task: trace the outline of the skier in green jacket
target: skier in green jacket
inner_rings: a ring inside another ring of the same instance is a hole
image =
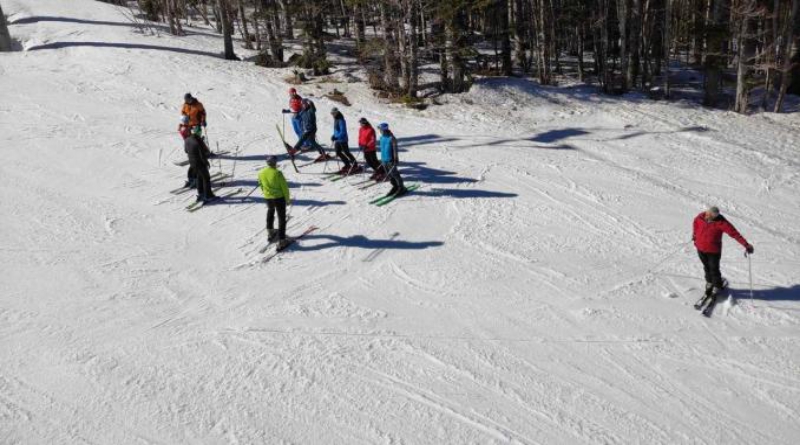
[[[277,158],[274,156],[267,156],[267,166],[258,173],[258,183],[267,202],[268,207],[266,220],[268,237],[268,242],[278,241],[278,251],[290,243],[286,238],[286,206],[291,204],[291,198],[287,182],[282,172],[277,169]],[[278,229],[274,230],[274,219],[276,211],[278,215]]]

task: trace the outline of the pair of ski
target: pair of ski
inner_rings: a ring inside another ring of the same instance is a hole
[[[372,200],[369,203],[379,207],[386,205],[398,198],[405,196],[412,192],[421,186],[418,184],[412,184],[406,188],[406,192],[401,195],[397,194],[385,195]]]
[[[295,237],[286,237],[287,242],[279,249],[275,241],[269,241],[264,247],[259,250],[259,254],[267,254],[257,262],[262,264],[269,261],[291,246],[296,242],[314,231],[318,230],[318,227],[312,225],[299,235]],[[276,249],[269,250],[274,244]]]
[[[298,165],[296,163],[296,156],[297,152],[294,151],[293,147],[286,142],[284,135],[280,127],[276,123],[276,128],[282,142],[291,162],[294,169],[296,173],[300,173],[299,168],[301,168],[315,164],[323,161],[316,160],[302,164]],[[326,154],[325,162],[334,158]]]
[[[214,199],[206,201],[198,200],[192,203],[184,208],[189,212],[194,212],[201,209],[207,205],[212,205],[223,201],[228,198],[232,197],[242,192],[244,190],[241,188],[228,191],[221,195],[217,195]]]
[[[226,179],[232,175],[219,171],[221,172],[217,172],[210,176],[210,180],[214,181]],[[187,186],[183,186],[169,191],[172,194],[179,195],[185,193],[193,188]]]
[[[230,153],[230,150],[222,150],[224,151],[212,152],[213,157],[208,158],[210,159],[214,159],[212,158],[217,157]],[[189,165],[190,161],[187,159],[179,161],[174,161],[173,164],[177,166],[185,166]]]
[[[728,284],[727,280],[724,280],[722,288],[715,291],[712,289],[707,291],[694,305],[694,309],[701,311],[701,314],[706,317],[710,317],[717,303],[719,297],[725,289],[727,289]]]

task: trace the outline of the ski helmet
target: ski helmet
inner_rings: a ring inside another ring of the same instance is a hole
[[[189,117],[185,115],[182,115],[180,120],[181,124],[186,125],[188,125],[189,121]]]
[[[184,96],[184,101],[187,102],[193,99],[193,95],[192,97],[191,93],[186,93]]]
[[[369,124],[368,120],[366,118],[362,117],[359,119],[359,123],[363,125],[365,125]]]
[[[293,95],[296,94],[297,94],[297,92],[296,88],[292,87],[289,89],[289,93]]]
[[[339,113],[339,109],[337,107],[333,107],[330,111],[331,114],[335,114]]]
[[[379,124],[378,127],[380,130],[385,131],[389,129],[389,124],[385,122],[383,122]]]
[[[274,167],[277,165],[277,157],[273,155],[268,155],[266,159],[267,165]]]

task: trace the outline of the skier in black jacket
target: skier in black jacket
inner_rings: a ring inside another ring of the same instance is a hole
[[[205,145],[202,139],[202,127],[196,125],[192,131],[191,135],[184,140],[185,145],[184,149],[189,159],[190,165],[190,169],[196,174],[197,182],[197,200],[207,202],[216,199],[211,187],[211,182],[209,170],[209,163],[204,149]]]

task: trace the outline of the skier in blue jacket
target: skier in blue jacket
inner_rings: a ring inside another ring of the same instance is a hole
[[[349,149],[349,143],[346,122],[341,112],[335,107],[331,109],[331,114],[334,120],[333,133],[331,138],[336,154],[340,158],[344,165],[339,173],[345,175],[354,174],[360,172],[361,168],[352,154]]]
[[[295,153],[299,153],[301,148],[306,144],[310,145],[313,149],[317,150],[320,155],[314,162],[320,162],[328,160],[330,158],[325,152],[323,148],[316,142],[317,124],[314,104],[308,99],[303,99],[302,103],[303,108],[299,116],[301,121],[303,133],[293,149]]]
[[[386,195],[387,197],[395,195],[400,196],[408,192],[404,184],[398,168],[399,161],[397,140],[389,128],[388,123],[383,122],[378,127],[381,133],[379,144],[381,155],[381,162],[384,170],[392,185],[390,192]]]

